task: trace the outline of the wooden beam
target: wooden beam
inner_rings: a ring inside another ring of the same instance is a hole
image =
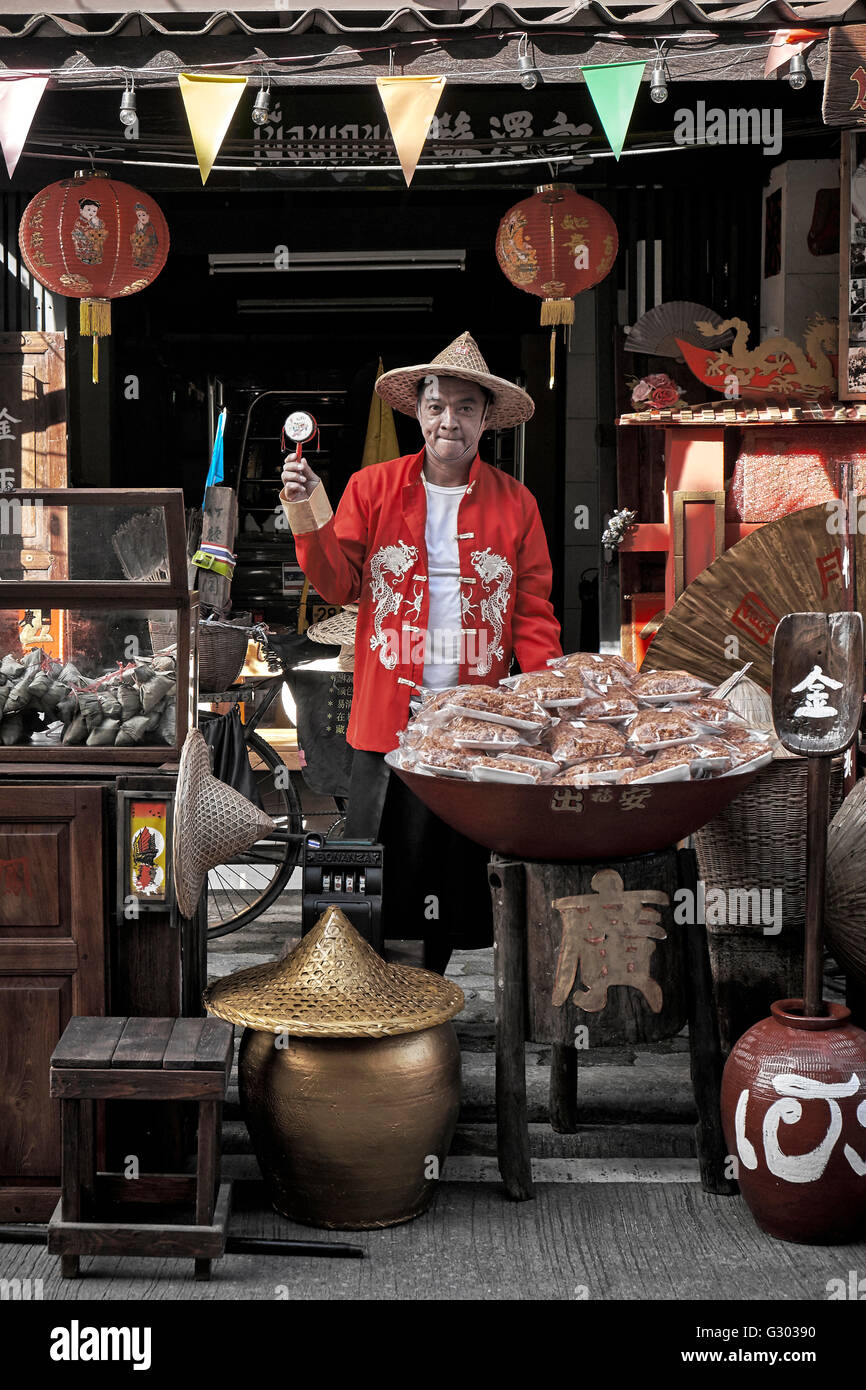
[[[270,58],[290,57],[295,61],[270,79],[272,87],[290,86],[298,92],[297,73],[303,70],[303,86],[332,85],[334,72],[362,83],[388,72],[388,48],[365,56],[372,38],[382,42],[383,32],[374,28],[370,32],[332,35],[312,31],[302,35],[269,31],[253,34],[100,36],[6,38],[0,41],[0,68],[64,67],[75,63],[75,90],[87,87],[87,70],[73,54],[82,53],[94,67],[111,66],[142,69],[159,57],[162,69],[177,61],[177,71],[207,63],[236,63],[255,76],[261,69],[261,58],[250,58],[253,45]],[[398,37],[388,33],[398,75],[444,75],[453,83],[512,85],[516,96],[522,94],[517,79],[517,39],[485,30],[436,30],[437,44],[427,28]],[[643,61],[651,65],[657,51],[651,30],[619,39],[596,40],[597,22],[592,29],[575,28],[568,35],[531,30],[532,47],[543,82],[559,84],[582,84],[581,65]],[[724,29],[719,47],[675,45],[669,63],[675,81],[707,82],[710,65],[712,82],[737,83],[747,80],[762,80],[768,44],[745,40],[742,33]],[[827,59],[827,40],[821,38],[804,54],[811,79],[823,81]],[[167,73],[144,82],[144,87],[176,88],[176,73]],[[124,83],[118,74],[117,86],[120,91]]]

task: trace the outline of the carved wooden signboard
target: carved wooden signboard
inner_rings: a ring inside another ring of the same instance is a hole
[[[847,25],[830,29],[823,99],[823,120],[828,125],[850,127],[866,124],[866,25]]]

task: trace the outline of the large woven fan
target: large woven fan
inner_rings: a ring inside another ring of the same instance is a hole
[[[720,348],[730,343],[733,337],[733,330],[727,330],[714,337],[706,337],[696,328],[696,319],[718,326],[723,322],[721,316],[705,306],[690,301],[670,301],[647,311],[628,332],[624,346],[627,351],[674,358],[683,361],[683,355],[676,341],[677,338],[704,348]]]
[[[828,838],[827,881],[825,903],[825,926],[828,942],[833,954],[848,974],[866,988],[866,857],[863,852],[866,829],[866,780],[859,780],[830,824]]]
[[[830,529],[828,507],[823,504],[796,512],[761,527],[720,556],[689,585],[663,621],[646,657],[647,665],[661,669],[685,669],[717,684],[747,660],[754,663],[748,675],[768,690],[770,685],[773,638],[778,621],[787,613],[801,611],[839,612],[851,607],[850,582],[846,585],[846,552],[851,538]],[[862,611],[866,589],[866,538],[856,537],[858,607]]]

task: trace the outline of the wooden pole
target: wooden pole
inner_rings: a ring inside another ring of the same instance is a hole
[[[525,1056],[525,937],[525,865],[521,862],[504,862],[493,856],[488,871],[493,901],[494,931],[494,979],[496,1010],[496,1086],[497,1146],[500,1171],[508,1195],[515,1200],[529,1200],[533,1197],[526,1097]]]
[[[809,1017],[816,1017],[824,1012],[822,980],[823,970],[823,931],[831,761],[830,757],[813,757],[808,760],[806,862],[807,870],[804,980],[804,1014]]]

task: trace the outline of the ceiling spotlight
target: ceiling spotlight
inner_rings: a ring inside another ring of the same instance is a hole
[[[650,95],[653,102],[660,104],[667,100],[669,94],[666,67],[663,59],[658,58],[655,63],[651,74]]]
[[[137,118],[136,97],[134,84],[127,87],[124,92],[122,97],[120,106],[119,117],[121,124],[128,127],[135,125]]]
[[[252,123],[257,126],[262,126],[269,122],[272,102],[269,86],[267,88],[263,85],[256,97],[252,113]]]
[[[788,79],[791,88],[798,91],[804,89],[809,76],[804,57],[801,52],[792,57],[789,64]]]
[[[526,90],[531,91],[537,87],[541,79],[540,74],[533,59],[528,52],[528,35],[522,34],[518,41],[518,49],[517,64],[519,79],[522,87]]]

